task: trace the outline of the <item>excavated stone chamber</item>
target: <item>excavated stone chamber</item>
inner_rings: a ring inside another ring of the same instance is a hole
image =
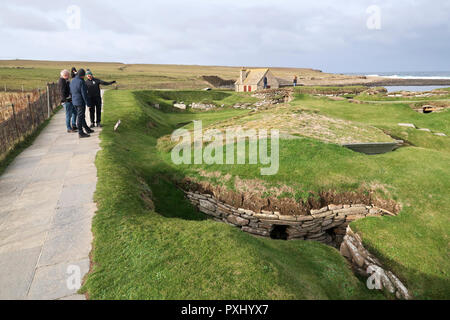
[[[231,206],[218,200],[210,194],[203,194],[196,192],[185,191],[186,195],[190,202],[202,212],[210,216],[219,221],[222,221],[237,227],[243,231],[255,235],[274,239],[289,240],[297,239],[300,240],[314,240],[334,247],[339,248],[345,236],[348,225],[353,221],[369,216],[382,216],[390,213],[380,208],[363,204],[341,205],[337,205],[331,204],[318,210],[310,210],[310,215],[282,215],[278,212],[274,211],[267,211],[255,212],[251,210]]]

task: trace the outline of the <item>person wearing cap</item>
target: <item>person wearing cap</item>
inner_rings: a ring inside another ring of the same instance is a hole
[[[85,118],[86,105],[90,106],[91,104],[88,97],[87,88],[84,78],[86,73],[84,69],[80,69],[77,73],[76,77],[71,81],[70,85],[70,89],[72,96],[72,102],[77,110],[77,125],[80,138],[84,138],[89,137],[89,134],[95,132],[89,128],[86,123]],[[86,132],[84,134],[83,128]]]
[[[63,106],[65,110],[66,116],[66,122],[67,132],[71,133],[77,131],[76,122],[77,117],[77,113],[72,103],[72,99],[70,89],[70,83],[69,78],[70,74],[69,71],[64,69],[60,74],[60,78],[58,82],[58,86],[60,95],[60,101]]]
[[[88,94],[88,96],[91,102],[91,106],[89,108],[91,126],[89,127],[93,128],[96,124],[98,128],[101,127],[101,114],[102,102],[100,85],[111,85],[117,82],[116,81],[108,82],[102,80],[94,77],[92,72],[88,69],[87,73],[87,78],[86,82]]]

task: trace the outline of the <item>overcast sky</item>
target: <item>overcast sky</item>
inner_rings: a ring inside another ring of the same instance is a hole
[[[353,0],[345,1],[325,0],[306,1],[294,0],[155,0],[149,1],[129,0],[125,1],[87,0],[15,0],[2,2],[0,14],[0,36],[1,42],[0,59],[34,59],[57,60],[110,61],[129,63],[191,64],[210,65],[311,67],[331,72],[433,71],[450,71],[450,0]],[[72,4],[80,9],[80,25],[77,24],[77,10],[68,10]]]

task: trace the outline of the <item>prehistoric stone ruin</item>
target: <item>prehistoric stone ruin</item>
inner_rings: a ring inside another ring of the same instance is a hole
[[[342,205],[329,205],[318,210],[310,210],[310,215],[283,215],[278,212],[261,210],[261,212],[255,212],[251,210],[240,208],[236,208],[220,201],[209,194],[202,194],[187,191],[186,194],[191,203],[200,211],[216,219],[238,227],[243,231],[256,235],[278,239],[292,240],[293,239],[318,241],[338,248],[342,242],[346,232],[347,227],[350,222],[369,216],[381,216],[389,213],[382,209],[372,206],[368,206],[364,204]]]
[[[353,271],[368,278],[368,282],[372,282],[377,289],[384,289],[393,294],[399,299],[410,299],[411,297],[407,289],[399,279],[391,272],[383,268],[381,263],[363,246],[361,238],[350,229],[349,224],[353,221],[371,216],[395,215],[389,211],[370,205],[361,204],[341,205],[332,204],[317,210],[310,210],[308,215],[283,215],[275,211],[266,211],[256,212],[242,208],[237,208],[220,201],[210,194],[203,194],[198,192],[184,191],[190,202],[200,211],[212,217],[217,221],[221,221],[239,228],[243,231],[254,235],[282,240],[308,240],[317,241],[338,248],[340,252],[351,264]]]

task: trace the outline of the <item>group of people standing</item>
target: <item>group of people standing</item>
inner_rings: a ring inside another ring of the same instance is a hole
[[[62,70],[60,74],[60,78],[58,83],[61,97],[61,102],[65,110],[66,116],[67,133],[78,132],[80,138],[87,138],[95,131],[91,128],[98,127],[102,127],[101,122],[101,116],[102,100],[101,96],[100,85],[110,85],[116,83],[116,81],[108,82],[102,80],[94,77],[92,72],[88,69],[86,71],[83,69],[77,70],[73,67],[70,74],[68,70]],[[86,106],[89,108],[90,120],[90,126],[87,125],[85,118]],[[87,80],[84,79],[87,75]]]

